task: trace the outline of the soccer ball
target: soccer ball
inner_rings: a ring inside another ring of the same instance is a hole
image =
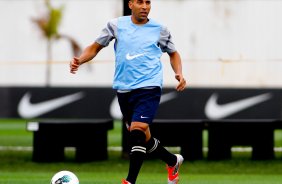
[[[73,173],[69,171],[61,171],[57,173],[52,177],[51,182],[50,184],[79,184],[79,181],[76,175]]]

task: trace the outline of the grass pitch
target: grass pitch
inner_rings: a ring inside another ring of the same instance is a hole
[[[61,163],[35,163],[31,161],[32,151],[29,149],[12,149],[18,147],[23,148],[32,147],[32,133],[27,131],[25,121],[21,120],[1,120],[0,125],[0,184],[49,184],[52,175],[61,170],[69,170],[74,172],[80,180],[80,184],[119,184],[121,179],[126,176],[128,168],[128,160],[121,159],[121,153],[118,151],[109,151],[109,160],[84,163],[77,163],[73,161],[75,153],[71,150],[66,152],[66,161]],[[282,157],[281,152],[276,152],[276,159],[267,161],[254,161],[250,159],[251,152],[241,152],[237,153],[233,153],[233,159],[224,161],[209,161],[205,159],[191,162],[185,161],[181,168],[181,179],[180,184],[264,184],[280,184],[282,180]],[[138,180],[138,184],[162,184],[166,183],[166,173],[165,166],[160,160],[146,160],[141,170]],[[119,122],[116,122],[114,130],[109,131],[109,146],[120,146],[121,136],[121,127]],[[281,146],[282,140],[282,132],[278,131],[275,135],[275,146]]]

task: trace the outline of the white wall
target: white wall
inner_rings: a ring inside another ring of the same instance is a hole
[[[166,25],[171,31],[177,48],[181,54],[183,61],[183,70],[191,86],[268,87],[282,87],[281,65],[282,57],[282,20],[282,1],[276,0],[152,0],[152,8],[150,16]],[[35,25],[31,22],[31,18],[44,13],[43,0],[0,0],[0,7],[0,85],[45,85],[45,78],[46,42]],[[52,4],[56,6],[64,5],[64,14],[60,32],[72,36],[84,47],[93,42],[109,19],[122,15],[122,0],[53,0]],[[55,86],[67,85],[80,86],[111,86],[114,64],[114,58],[112,44],[103,50],[95,60],[96,63],[83,66],[76,76],[68,73],[68,62],[72,57],[70,47],[66,41],[56,41],[53,46],[53,58],[51,84]],[[168,61],[168,57],[164,55],[163,60],[165,67],[165,86],[176,85]]]

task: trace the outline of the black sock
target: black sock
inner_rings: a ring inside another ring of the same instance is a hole
[[[136,180],[142,165],[146,154],[145,140],[146,138],[145,133],[139,130],[132,130],[130,133],[131,150],[130,155],[130,161],[129,170],[128,174],[127,179],[130,183],[135,184]]]
[[[155,138],[151,137],[151,139],[146,143],[147,153],[150,157],[151,154],[153,157],[156,157],[164,161],[169,166],[175,166],[175,165],[177,161],[177,157],[173,154],[171,153],[167,150],[161,145],[159,140]]]

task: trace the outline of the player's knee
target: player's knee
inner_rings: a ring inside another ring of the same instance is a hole
[[[130,132],[130,136],[131,144],[134,145],[144,145],[145,143],[146,136],[144,132],[140,130],[133,130]]]
[[[132,122],[130,128],[131,131],[135,130],[139,130],[145,132],[148,130],[149,126],[148,124],[140,122]]]

